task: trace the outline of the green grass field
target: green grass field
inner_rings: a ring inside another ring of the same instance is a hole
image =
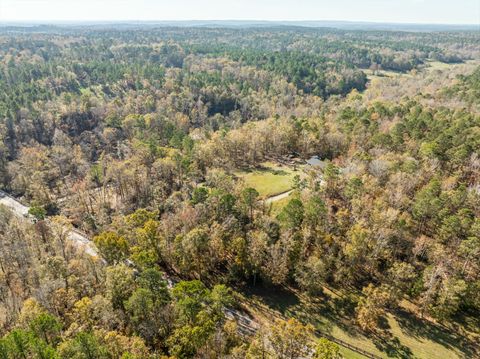
[[[300,174],[300,170],[298,168],[296,171],[292,168],[275,164],[268,162],[262,164],[262,167],[250,170],[241,170],[234,172],[235,175],[244,181],[245,186],[255,188],[259,193],[261,198],[266,198],[280,194],[289,191],[292,187],[292,182],[295,175]]]

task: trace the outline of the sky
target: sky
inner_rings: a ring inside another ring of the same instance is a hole
[[[167,20],[270,20],[274,21],[297,20],[331,20],[408,23],[451,24],[480,24],[480,0],[0,0],[0,21],[113,21],[138,20],[142,21]]]

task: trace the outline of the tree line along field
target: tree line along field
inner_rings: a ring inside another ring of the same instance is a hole
[[[17,216],[7,208],[0,208],[0,358],[340,358],[474,358],[479,356],[480,264],[480,60],[478,32],[406,32],[299,28],[283,26],[259,28],[183,28],[140,25],[128,29],[99,26],[0,27],[0,189],[30,205],[30,216]],[[100,256],[93,256],[74,245],[67,234],[73,227],[82,230],[94,243]],[[322,161],[318,167],[305,163],[314,155]]]

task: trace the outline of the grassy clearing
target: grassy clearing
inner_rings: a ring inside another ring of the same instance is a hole
[[[354,314],[354,309],[351,304],[338,294],[326,290],[324,294],[313,299],[289,290],[274,288],[247,289],[244,294],[248,309],[257,317],[259,321],[265,323],[277,318],[295,317],[305,323],[311,323],[315,328],[336,338],[384,358],[392,357],[397,358],[471,358],[475,356],[465,338],[470,337],[470,345],[474,340],[471,332],[466,335],[458,330],[452,330],[417,317],[406,310],[399,310],[392,314],[388,314],[381,323],[381,328],[378,334],[368,336],[357,328],[352,322]],[[347,358],[362,358],[363,356],[342,347],[342,354]],[[462,332],[467,328],[462,327]]]
[[[295,170],[292,168],[268,162],[266,162],[259,168],[234,172],[235,175],[243,180],[246,187],[251,187],[256,189],[259,193],[261,198],[266,198],[289,191],[292,187],[292,182],[295,175],[300,174],[300,169]]]
[[[428,60],[426,69],[429,71],[439,70],[443,70],[441,71],[451,68],[452,66],[459,65],[457,64],[451,64],[445,63],[438,61],[429,61]]]
[[[413,76],[409,73],[404,73],[386,70],[380,70],[375,72],[369,69],[364,69],[363,72],[367,75],[367,79],[370,81],[375,80],[381,80],[387,78],[412,77],[410,76]]]
[[[366,74],[369,81],[387,79],[414,77],[415,71],[411,72],[407,72],[405,73],[387,70],[380,70],[375,72],[369,69],[363,69],[364,73]],[[423,72],[444,71],[452,68],[460,64],[451,64],[445,63],[438,61],[427,61],[425,65],[419,72]]]
[[[416,73],[422,72],[426,72],[428,73],[436,71],[443,71],[451,69],[462,64],[451,64],[445,63],[438,61],[427,61],[425,65],[419,70],[414,70],[411,72],[407,72],[405,73],[387,70],[380,70],[375,72],[369,69],[365,69],[362,71],[366,74],[369,81],[389,79],[402,78],[410,78],[414,77]]]

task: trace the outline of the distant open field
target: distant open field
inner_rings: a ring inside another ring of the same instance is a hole
[[[426,64],[425,70],[428,71],[441,70],[443,70],[456,66],[460,65],[458,64],[453,64],[445,63],[438,61],[427,61]]]
[[[431,73],[435,71],[444,71],[450,69],[454,69],[460,66],[464,66],[470,64],[477,65],[478,61],[474,60],[470,60],[463,63],[453,63],[451,64],[438,61],[426,61],[424,66],[420,69],[404,73],[395,71],[386,70],[382,70],[374,71],[370,69],[363,69],[362,71],[366,74],[369,81],[380,80],[384,79],[407,78],[413,78],[416,74],[423,73]]]
[[[406,77],[410,77],[413,76],[409,73],[396,72],[396,71],[383,70],[373,71],[369,69],[364,69],[363,71],[367,76],[368,80],[371,81],[378,79],[391,78]]]

